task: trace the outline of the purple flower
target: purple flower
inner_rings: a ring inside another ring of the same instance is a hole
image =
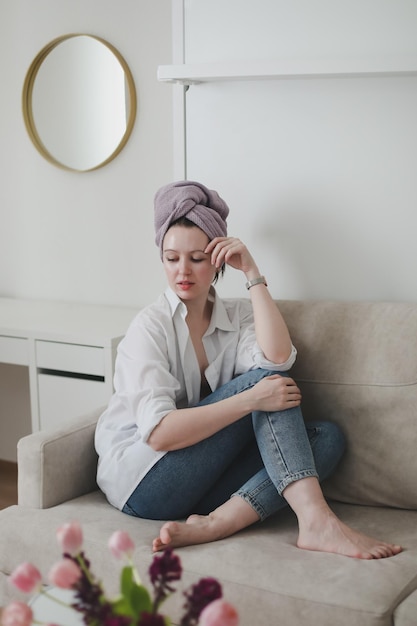
[[[203,578],[184,593],[186,600],[184,607],[186,611],[180,623],[180,626],[193,626],[197,625],[201,613],[205,607],[213,601],[222,597],[222,589],[220,584],[215,578]]]
[[[103,626],[130,626],[131,622],[131,618],[127,616],[121,616],[116,615],[114,616],[112,615],[104,619],[104,621],[100,622]]]
[[[153,613],[142,612],[140,616],[140,626],[166,626],[165,618],[161,615]]]
[[[182,571],[181,561],[178,556],[174,554],[172,548],[166,548],[161,556],[155,556],[149,570],[150,579],[155,591],[154,608],[156,610],[163,600],[171,593],[175,591],[175,589],[170,583],[181,579]]]
[[[168,548],[163,551],[161,556],[156,555],[149,569],[149,574],[153,585],[158,584],[161,580],[168,582],[180,580],[182,573],[182,568],[180,560],[178,556],[174,554],[172,548]]]
[[[70,606],[82,615],[85,626],[165,626],[170,620],[159,613],[159,607],[166,598],[175,591],[173,584],[182,578],[182,566],[179,558],[170,547],[155,557],[149,569],[149,574],[153,589],[153,601],[148,591],[140,582],[136,571],[130,560],[130,555],[133,550],[133,542],[125,532],[118,531],[112,535],[109,545],[113,555],[129,557],[129,565],[124,568],[121,578],[120,596],[113,600],[107,597],[100,581],[92,572],[90,563],[81,549],[82,541],[82,529],[75,521],[61,527],[56,535],[64,550],[63,558],[51,571],[54,584],[73,590],[73,596]],[[222,588],[215,578],[203,578],[185,592],[184,614],[179,626],[198,626],[199,620],[207,626],[223,624],[230,626],[237,626],[237,613],[233,607],[220,599],[222,595]],[[29,626],[33,616],[31,608],[25,604],[15,602],[4,608],[2,616],[4,626]],[[40,574],[34,566],[27,563],[20,566],[12,575],[12,580],[19,589],[28,592],[40,585]]]

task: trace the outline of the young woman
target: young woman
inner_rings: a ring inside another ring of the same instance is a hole
[[[401,547],[373,539],[345,526],[326,504],[319,482],[332,473],[343,453],[344,439],[337,425],[326,422],[304,422],[300,407],[301,393],[295,381],[287,374],[297,356],[284,320],[251,253],[239,239],[227,236],[226,221],[229,209],[217,193],[196,182],[182,181],[164,186],[155,196],[155,218],[156,238],[169,286],[156,302],[140,311],[120,344],[116,364],[114,395],[97,425],[96,446],[99,456],[98,483],[110,502],[129,515],[150,519],[186,521],[166,521],[153,543],[153,551],[222,539],[277,512],[288,504],[297,516],[299,531],[297,544],[300,548],[331,552],[364,559],[388,557],[401,552]],[[226,265],[244,275],[249,298],[220,300],[213,286]]]

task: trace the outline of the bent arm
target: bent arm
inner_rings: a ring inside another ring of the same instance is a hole
[[[106,416],[111,428],[128,431],[123,425],[129,424],[137,427],[137,435],[146,443],[156,451],[168,451],[183,448],[194,444],[204,439],[255,410],[281,410],[289,398],[294,402],[294,391],[299,392],[294,382],[290,379],[277,376],[275,384],[263,389],[263,393],[259,394],[259,383],[249,390],[211,405],[195,406],[196,400],[190,402],[184,395],[185,390],[181,388],[181,363],[177,357],[176,331],[173,325],[170,312],[163,317],[161,311],[158,317],[144,312],[129,329],[124,339],[119,345],[115,376],[115,390],[121,415],[116,411]],[[262,402],[271,395],[273,399],[272,407],[262,409]],[[188,404],[189,408],[183,408]]]
[[[253,309],[254,317],[256,339],[266,358],[275,363],[284,363],[290,356],[292,352],[292,341],[286,324],[282,316],[276,303],[269,292],[268,287],[261,283],[251,287],[249,291]],[[257,276],[253,276],[255,279],[259,274],[259,270],[256,270]],[[251,280],[251,276],[247,274],[248,280]]]
[[[253,309],[256,339],[259,346],[268,360],[277,364],[285,363],[289,358],[292,352],[292,343],[287,326],[281,314],[266,285],[260,283],[250,287],[249,292]],[[260,277],[260,271],[254,259],[248,249],[239,239],[231,237],[213,239],[207,246],[206,251],[211,254],[212,263],[218,267],[225,263],[245,274],[247,280],[250,281]]]
[[[175,410],[167,414],[151,433],[147,443],[155,450],[169,451],[187,447],[205,439],[251,412],[253,405],[250,399],[250,389],[241,393],[212,404]]]
[[[275,411],[288,409],[299,405],[301,401],[300,390],[292,379],[275,374],[262,379],[252,387],[230,397],[211,404],[172,411],[166,415],[150,434],[147,443],[156,451],[170,451],[187,447],[207,438],[246,415],[256,410],[265,411]]]

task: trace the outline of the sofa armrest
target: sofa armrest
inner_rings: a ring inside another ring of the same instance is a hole
[[[31,434],[19,440],[17,449],[18,461],[18,503],[22,506],[43,509],[57,505],[97,489],[96,479],[97,459],[94,444],[94,434],[97,421],[104,408],[95,411],[66,424],[59,429],[51,431],[39,431]]]

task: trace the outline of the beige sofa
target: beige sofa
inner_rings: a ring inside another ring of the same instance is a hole
[[[220,579],[226,597],[239,608],[242,626],[390,626],[417,626],[417,304],[393,303],[350,303],[323,301],[285,301],[280,304],[299,354],[293,373],[303,390],[303,406],[306,419],[327,418],[340,424],[347,438],[348,450],[335,475],[323,487],[334,509],[347,523],[365,532],[405,546],[402,553],[390,559],[363,561],[335,555],[303,551],[296,547],[297,528],[294,516],[289,510],[221,542],[178,549],[184,568],[183,587],[209,574]],[[11,595],[6,579],[11,570],[22,560],[33,560],[45,573],[59,553],[54,539],[55,529],[66,520],[77,519],[83,524],[87,554],[110,592],[115,591],[120,566],[110,558],[106,548],[107,539],[115,529],[122,528],[130,532],[136,543],[135,560],[143,576],[151,560],[151,540],[158,532],[161,523],[130,518],[111,507],[97,489],[95,482],[96,456],[92,444],[98,411],[55,433],[37,433],[20,440],[18,447],[19,471],[19,504],[0,512],[0,604]],[[176,616],[183,601],[179,592],[169,602],[167,609]]]

